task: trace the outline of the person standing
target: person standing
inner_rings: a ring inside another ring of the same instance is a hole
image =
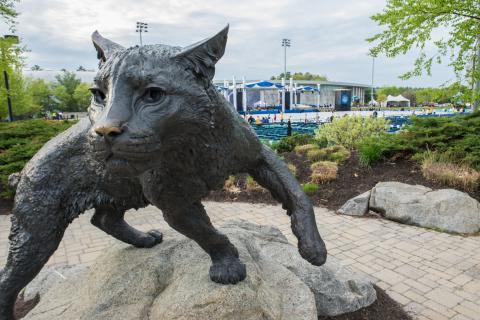
[[[287,123],[287,136],[291,136],[292,135],[292,131],[291,120],[289,119]]]

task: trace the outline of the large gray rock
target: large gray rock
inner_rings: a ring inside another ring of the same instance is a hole
[[[243,221],[229,222],[222,229],[237,247],[242,260],[247,266],[248,278],[236,285],[222,285],[212,282],[208,275],[210,259],[194,242],[174,232],[166,232],[163,243],[151,249],[139,249],[124,245],[116,245],[98,259],[87,274],[57,283],[43,294],[39,304],[24,318],[32,320],[53,320],[57,319],[120,320],[146,319],[153,320],[196,320],[233,319],[250,320],[264,319],[279,320],[301,319],[316,320],[318,315],[334,315],[357,310],[374,302],[376,298],[376,293],[371,283],[358,277],[342,267],[330,257],[325,266],[314,267],[300,257],[295,247],[291,245],[277,228],[256,225]]]
[[[340,214],[355,216],[362,216],[368,213],[369,209],[369,202],[371,194],[370,190],[348,200],[340,209],[336,211]]]
[[[76,280],[84,276],[88,272],[89,268],[84,265],[68,266],[62,265],[64,266],[57,266],[48,268],[44,268],[28,285],[23,291],[23,296],[26,301],[34,299],[37,294],[43,296],[53,287],[59,284],[64,281],[69,281]]]
[[[461,233],[474,233],[480,231],[480,206],[479,202],[472,198],[468,194],[452,189],[433,190],[424,186],[412,185],[396,182],[379,182],[372,190],[370,201],[370,210],[378,212],[389,219],[403,223],[431,228],[435,228],[450,232]]]

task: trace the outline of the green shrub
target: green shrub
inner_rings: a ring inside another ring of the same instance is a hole
[[[288,152],[292,152],[296,146],[304,145],[314,143],[314,136],[309,134],[298,134],[294,133],[292,136],[288,136],[283,138],[277,143],[273,145],[272,144],[272,149],[276,150],[279,153]]]
[[[380,145],[376,143],[369,143],[363,142],[359,147],[358,149],[359,153],[359,160],[360,164],[366,167],[369,167],[383,158],[383,153],[384,151]]]
[[[384,133],[364,138],[360,142],[357,146],[359,153],[361,162],[365,165],[370,165],[383,158],[387,158],[397,154],[402,154],[406,156],[411,156],[420,155],[429,150],[443,154],[451,158],[452,163],[463,164],[467,165],[477,170],[480,170],[480,141],[478,137],[480,136],[480,111],[467,116],[424,118],[412,118],[413,123],[397,134],[388,134]]]
[[[388,124],[388,121],[384,118],[374,118],[359,116],[349,116],[336,119],[332,122],[333,123],[320,125],[316,133],[315,139],[320,141],[325,140],[331,145],[341,145],[349,149],[353,149],[357,144],[363,138],[379,134],[385,131]]]
[[[359,159],[360,164],[367,167],[371,166],[375,163],[382,159],[387,155],[391,154],[395,150],[400,150],[399,146],[394,147],[395,143],[395,135],[383,134],[377,136],[364,138],[358,145],[358,149]]]
[[[294,150],[296,154],[300,155],[304,155],[311,150],[314,150],[319,149],[318,145],[314,144],[308,144],[304,145],[300,145],[295,147]]]
[[[246,191],[264,191],[265,189],[261,186],[249,175],[248,174],[246,181],[246,186],[245,184]]]
[[[328,146],[328,140],[324,137],[318,137],[320,138],[315,137],[314,142],[319,148],[324,148]]]
[[[468,116],[460,116],[448,118],[444,117],[430,118],[414,118],[412,125],[408,127],[406,132],[399,135],[398,139],[400,144],[407,150],[413,154],[425,152],[426,150],[435,151],[450,156],[454,162],[466,164],[480,171],[480,111],[478,111]]]
[[[318,184],[310,182],[308,182],[302,185],[304,192],[310,195],[315,194],[319,188]]]
[[[312,149],[307,151],[306,155],[308,159],[312,162],[322,161],[323,160],[335,162],[340,164],[347,160],[350,156],[350,152],[346,148],[342,146],[338,145],[320,149]]]
[[[323,149],[327,154],[327,155],[324,160],[335,162],[340,164],[346,161],[350,156],[350,151],[349,151],[344,147],[340,145],[337,145],[329,147]]]
[[[8,123],[0,123],[0,189],[3,190],[0,196],[7,198],[11,198],[14,194],[7,184],[9,175],[22,170],[24,166],[37,151],[49,140],[54,136],[63,131],[75,123],[67,121],[49,121],[40,119],[35,120],[19,121]]]
[[[326,153],[325,149],[315,149],[308,151],[306,155],[307,159],[312,162],[316,162],[318,161],[325,160],[327,156],[327,151]]]
[[[335,162],[327,161],[320,161],[312,164],[311,167],[312,172],[311,177],[311,181],[315,183],[322,183],[334,180],[337,178],[338,167]]]

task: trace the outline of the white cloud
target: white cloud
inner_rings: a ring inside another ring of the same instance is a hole
[[[227,51],[217,68],[217,77],[229,79],[233,75],[251,78],[268,78],[283,71],[283,51],[280,45],[283,37],[292,39],[292,47],[288,49],[288,69],[292,71],[306,71],[327,75],[330,80],[370,83],[371,75],[371,59],[366,54],[370,45],[364,40],[379,30],[368,17],[384,8],[385,0],[356,1],[352,0],[322,1],[292,0],[161,0],[84,0],[80,1],[58,0],[22,0],[18,7],[20,13],[18,32],[31,51],[27,56],[29,66],[36,64],[53,69],[73,69],[80,65],[94,68],[97,63],[89,35],[97,29],[104,35],[125,46],[138,44],[138,36],[135,32],[136,21],[149,22],[149,32],[144,36],[145,43],[163,43],[175,45],[186,45],[215,33],[229,22],[231,26]],[[436,67],[433,78],[425,77],[404,82],[398,79],[398,75],[408,70],[412,65],[414,56],[410,55],[392,60],[377,59],[376,72],[376,83],[417,86],[429,86],[438,85],[454,77],[446,67]]]

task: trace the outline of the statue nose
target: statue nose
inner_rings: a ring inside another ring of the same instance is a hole
[[[98,135],[103,136],[115,136],[120,134],[124,131],[123,130],[120,126],[110,125],[102,125],[104,126],[99,126],[95,128],[95,131]]]

